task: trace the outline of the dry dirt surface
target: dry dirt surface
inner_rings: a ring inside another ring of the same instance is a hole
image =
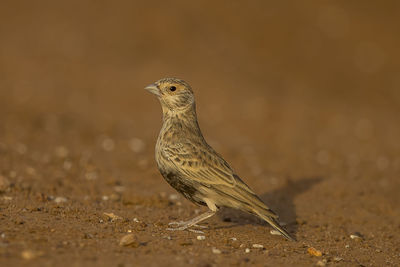
[[[99,1],[6,1],[0,9],[0,266],[257,266],[400,266],[400,142],[399,9],[399,1],[249,1],[175,1],[171,2]],[[271,227],[251,215],[226,209],[204,223],[208,228],[202,233],[166,231],[169,221],[188,219],[203,211],[177,194],[159,174],[154,161],[154,146],[161,123],[161,111],[158,101],[142,88],[166,75],[186,79],[195,90],[200,125],[207,140],[279,216],[298,241],[290,242],[270,233]]]

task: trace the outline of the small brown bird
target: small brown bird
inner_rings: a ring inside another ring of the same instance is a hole
[[[197,204],[207,206],[210,210],[186,222],[174,222],[169,224],[177,226],[168,230],[185,230],[214,215],[221,206],[238,209],[258,216],[267,222],[289,240],[294,240],[287,231],[280,226],[277,220],[278,216],[262,202],[262,201],[241,179],[232,169],[226,161],[205,141],[198,124],[196,112],[194,95],[191,87],[185,81],[174,78],[164,78],[144,88],[157,96],[161,104],[163,115],[163,124],[155,147],[155,156],[159,171],[169,184],[188,199]]]

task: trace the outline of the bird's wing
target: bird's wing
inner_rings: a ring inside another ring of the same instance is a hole
[[[234,172],[225,160],[222,159],[211,147],[195,145],[190,142],[180,142],[163,147],[161,152],[164,158],[168,159],[176,167],[177,171],[196,181],[205,185],[223,185],[231,187],[236,186],[237,182],[234,176]]]
[[[232,198],[239,202],[243,203],[249,207],[248,211],[253,212],[252,207],[257,207],[270,216],[274,218],[278,217],[273,211],[269,209],[247,184],[243,182],[239,176],[235,174],[232,169],[225,160],[214,151],[211,147],[207,146],[194,145],[190,141],[166,145],[161,149],[161,153],[164,158],[170,161],[177,171],[185,176],[190,180],[194,180],[206,187],[211,187],[222,195]]]

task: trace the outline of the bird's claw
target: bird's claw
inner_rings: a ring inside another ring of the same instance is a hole
[[[195,227],[203,229],[207,229],[208,227],[206,226],[194,224],[195,225],[188,225],[188,223],[183,221],[178,221],[180,222],[170,222],[169,225],[173,225],[177,227],[172,228],[168,228],[165,230],[174,231],[180,231],[187,230],[194,233],[204,234],[204,232],[199,230],[190,229],[189,227]]]
[[[183,221],[178,221],[180,222],[175,221],[173,222],[171,222],[167,225],[173,225],[180,226],[185,224],[185,222]]]
[[[193,225],[188,226],[184,227],[180,227],[178,226],[183,226],[187,225],[187,222],[181,221],[177,222],[171,222],[167,225],[176,225],[178,228],[172,228],[173,229],[183,228],[194,227],[195,227],[203,229],[207,229],[208,227],[209,226],[195,224]],[[183,230],[184,230],[184,229],[180,229]]]
[[[204,232],[199,230],[190,229],[187,227],[178,227],[176,228],[166,228],[166,230],[171,231],[181,231],[186,230],[191,232],[200,234],[204,234]]]

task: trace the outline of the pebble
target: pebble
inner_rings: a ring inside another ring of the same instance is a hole
[[[169,196],[169,200],[173,201],[179,199],[179,196],[176,194],[170,194]]]
[[[98,177],[97,173],[93,171],[90,171],[85,174],[85,178],[88,180],[96,180]]]
[[[0,176],[0,192],[5,192],[9,189],[10,185],[10,184],[9,180],[5,177],[1,175]]]
[[[281,235],[281,233],[279,231],[275,230],[270,230],[270,234],[275,235]]]
[[[205,240],[205,236],[203,235],[199,235],[198,237],[197,235],[197,240]]]
[[[121,246],[131,247],[135,247],[135,248],[139,246],[139,242],[138,244],[137,239],[134,234],[127,234],[120,239],[119,244]]]
[[[335,257],[334,256],[333,261],[338,262],[342,261],[344,259],[340,257]]]
[[[31,260],[40,256],[43,255],[43,252],[37,252],[30,250],[24,250],[23,252],[22,250],[21,257],[26,260]]]
[[[136,218],[137,217],[133,218],[133,222],[137,223],[141,222]]]
[[[120,216],[116,215],[113,213],[103,213],[105,216],[109,218],[111,222],[115,221],[116,220],[120,220],[124,219]]]
[[[245,251],[245,253],[250,253],[250,249],[248,248],[246,248]]]
[[[129,146],[132,151],[136,153],[139,153],[143,151],[145,147],[145,142],[138,138],[132,138],[129,142]]]
[[[316,263],[317,266],[325,266],[327,261],[324,259],[325,260],[321,260]]]
[[[64,160],[63,166],[64,170],[68,170],[67,171],[71,169],[72,167],[72,162],[67,160],[65,162]]]
[[[117,185],[119,186],[114,186],[114,191],[118,193],[121,193],[125,191],[126,190],[125,186],[123,186]]]
[[[55,203],[63,203],[67,202],[67,198],[59,196],[60,197],[56,197],[54,200]]]
[[[104,140],[103,138],[102,145],[101,143],[103,149],[108,152],[112,151],[113,149],[114,151],[115,145],[115,141],[110,138],[105,138]]]
[[[308,253],[313,256],[320,257],[322,256],[322,252],[312,247],[309,247],[307,250]]]
[[[362,238],[359,234],[355,233],[356,234],[352,234],[351,233],[350,238],[357,241],[361,241],[362,239]]]
[[[212,252],[215,254],[221,254],[222,253],[221,250],[220,250],[216,248],[212,248]]]
[[[252,247],[255,248],[262,249],[265,247],[263,245],[259,244],[253,244]]]

